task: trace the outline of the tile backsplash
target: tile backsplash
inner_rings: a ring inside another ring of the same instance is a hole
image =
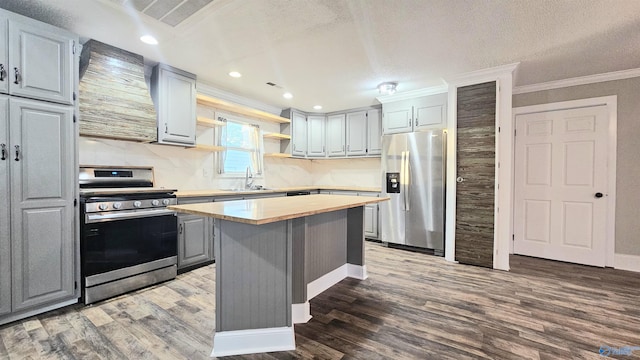
[[[154,166],[156,185],[168,188],[176,188],[180,190],[221,189],[242,187],[244,179],[220,177],[217,173],[214,153],[173,146],[79,137],[79,164],[84,165]],[[381,182],[380,158],[361,158],[317,160],[265,158],[264,164],[265,172],[264,177],[255,179],[255,183],[267,187],[275,188],[293,186],[322,185],[379,187]]]

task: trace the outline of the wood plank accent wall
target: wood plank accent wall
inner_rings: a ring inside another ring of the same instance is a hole
[[[456,260],[461,263],[493,268],[495,184],[495,135],[496,105],[496,81],[457,88],[457,175],[465,180],[457,183],[456,192],[456,211],[455,256]]]
[[[156,112],[144,76],[144,65],[142,56],[122,50],[94,40],[89,40],[83,47],[80,63],[79,106],[80,113],[79,130],[81,136],[87,136],[145,142],[157,142],[157,127]]]

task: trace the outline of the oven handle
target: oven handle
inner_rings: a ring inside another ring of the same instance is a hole
[[[165,209],[155,209],[151,210],[126,211],[103,214],[85,214],[85,223],[92,223],[114,221],[132,219],[147,217],[159,216],[166,215],[176,215],[176,211]]]

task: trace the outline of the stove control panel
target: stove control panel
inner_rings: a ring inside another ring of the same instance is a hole
[[[92,202],[87,202],[85,205],[85,213],[90,213],[112,211],[133,210],[140,209],[164,207],[169,205],[173,205],[177,204],[177,198],[169,198],[134,200],[108,201]]]

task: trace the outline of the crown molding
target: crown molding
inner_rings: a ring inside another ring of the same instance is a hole
[[[636,69],[631,69],[592,75],[571,78],[535,84],[519,86],[514,87],[513,94],[521,94],[555,89],[603,82],[627,79],[636,77],[640,77],[640,68],[634,68]]]
[[[426,88],[403,92],[390,95],[384,95],[375,98],[381,103],[387,103],[394,102],[402,100],[412,99],[418,97],[426,96],[444,93],[448,92],[448,87],[445,83],[444,85],[442,85]]]
[[[226,91],[204,83],[198,82],[197,85],[197,92],[204,95],[246,106],[254,109],[263,111],[280,116],[282,109],[278,107],[263,103],[259,101],[251,99]]]
[[[444,78],[445,82],[452,86],[457,87],[480,83],[495,80],[500,76],[511,75],[516,71],[520,63],[516,63],[508,64],[490,68],[459,74]]]

